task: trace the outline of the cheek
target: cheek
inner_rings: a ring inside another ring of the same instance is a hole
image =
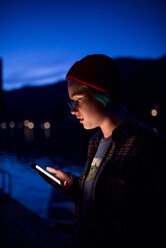
[[[86,120],[84,121],[92,122],[96,125],[100,124],[104,116],[104,106],[94,98],[93,97],[91,98],[86,99],[86,101],[80,106],[79,111],[80,116],[84,118]]]
[[[92,106],[88,107],[90,106],[86,107],[88,106],[82,106],[80,109],[80,113],[81,113],[86,116],[88,116],[94,114],[96,111]]]
[[[103,112],[101,108],[100,110],[100,107],[95,105],[89,105],[89,107],[84,106],[84,108],[80,109],[80,113],[81,113],[85,116],[83,117],[88,117],[90,119],[94,121],[99,121],[101,120],[103,116]]]

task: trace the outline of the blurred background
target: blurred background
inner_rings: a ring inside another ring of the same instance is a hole
[[[68,99],[65,75],[74,62],[89,54],[100,53],[105,54],[113,58],[120,69],[123,79],[123,93],[122,101],[131,113],[135,113],[139,119],[162,135],[166,135],[166,119],[165,115],[166,101],[165,93],[166,89],[166,2],[162,0],[137,0],[133,1],[127,0],[77,1],[57,0],[1,0],[0,17],[0,106],[1,110],[0,121],[0,170],[10,174],[12,180],[9,186],[9,178],[5,179],[3,174],[0,180],[1,191],[8,193],[15,199],[41,217],[59,222],[70,222],[73,217],[73,206],[71,202],[57,193],[31,169],[30,164],[34,161],[44,168],[50,166],[72,172],[79,175],[86,160],[88,140],[96,130],[89,131],[83,130],[83,127],[71,118],[70,111],[67,104]]]

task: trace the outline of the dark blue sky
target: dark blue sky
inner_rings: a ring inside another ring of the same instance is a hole
[[[156,59],[166,55],[166,0],[119,0],[85,1],[64,0],[58,1],[54,0],[1,0],[0,21],[1,38],[0,55],[3,59],[3,88],[6,90],[16,89],[28,85],[43,85],[55,82],[64,78],[67,71],[73,63],[88,54],[99,53],[103,53],[114,58],[124,57],[145,58]]]

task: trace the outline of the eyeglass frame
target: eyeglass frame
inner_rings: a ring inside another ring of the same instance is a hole
[[[88,94],[76,100],[70,99],[69,103],[68,101],[68,107],[69,105],[70,109],[75,108],[76,110],[79,106],[79,102],[83,99],[91,94],[91,92],[88,93]]]

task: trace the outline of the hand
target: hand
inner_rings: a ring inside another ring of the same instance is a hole
[[[68,174],[60,170],[49,167],[46,167],[46,170],[54,174],[55,177],[59,179],[62,183],[62,186],[58,184],[55,182],[42,174],[42,176],[46,182],[47,182],[57,189],[57,190],[61,190],[59,191],[63,192],[70,188],[72,184],[72,181],[68,175]]]

